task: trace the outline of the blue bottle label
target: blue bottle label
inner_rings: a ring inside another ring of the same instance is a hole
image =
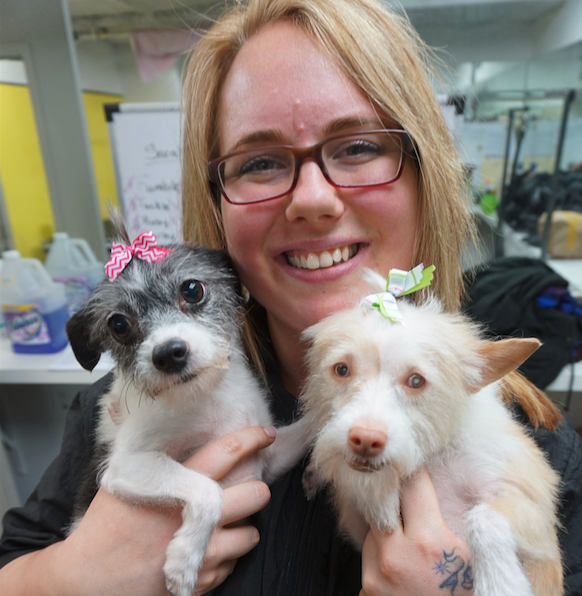
[[[51,343],[51,337],[46,323],[37,305],[32,304],[28,305],[3,305],[4,317],[7,331],[11,341],[13,344],[28,345],[42,345]]]

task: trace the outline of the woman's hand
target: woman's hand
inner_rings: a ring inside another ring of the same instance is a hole
[[[113,596],[167,596],[163,572],[166,548],[182,521],[180,509],[148,505],[136,506],[100,490],[75,531],[63,541],[39,551],[18,558],[0,570],[0,593],[15,596],[31,594],[61,596],[101,596],[105,594]],[[250,551],[258,543],[258,531],[251,526],[243,525],[226,528],[227,524],[241,520],[262,509],[270,500],[270,491],[263,482],[250,481],[225,489],[221,520],[211,539],[199,578],[198,591],[203,593],[217,586],[231,573],[237,558]],[[274,432],[258,427],[253,427],[231,433],[209,444],[189,459],[185,465],[218,480],[249,455],[271,444],[274,440]]]
[[[364,543],[362,557],[362,590],[359,596],[401,596],[420,595],[425,596],[453,594],[457,596],[469,596],[473,594],[472,559],[468,545],[449,530],[442,516],[436,494],[427,470],[423,468],[403,486],[401,497],[401,510],[402,524],[391,533],[382,533],[376,528],[371,528]]]

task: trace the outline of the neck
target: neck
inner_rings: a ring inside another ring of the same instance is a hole
[[[281,380],[284,386],[292,395],[297,396],[305,377],[305,361],[304,361],[306,350],[305,346],[300,340],[299,333],[289,328],[282,328],[280,324],[268,317],[268,323],[271,339],[279,362],[281,374]]]

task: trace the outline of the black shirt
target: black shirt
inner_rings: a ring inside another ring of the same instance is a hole
[[[303,462],[271,486],[272,497],[268,506],[252,518],[261,536],[259,546],[238,561],[233,574],[213,592],[213,596],[358,596],[361,572],[360,556],[339,536],[332,508],[325,492],[310,502],[305,499],[301,484]],[[63,539],[72,516],[75,495],[89,466],[94,449],[98,399],[109,387],[112,377],[108,375],[76,397],[70,408],[60,454],[46,471],[37,487],[23,507],[10,510],[3,519],[4,532],[0,541],[0,566],[28,552],[40,549]],[[564,561],[567,591],[568,596],[582,596],[582,446],[578,436],[566,419],[555,433],[543,430],[531,431],[534,438],[546,453],[551,464],[562,477],[560,516],[563,527],[560,538]],[[271,383],[274,416],[279,423],[290,423],[296,408],[296,400],[276,380]],[[522,410],[516,409],[516,416],[527,426],[527,420]]]

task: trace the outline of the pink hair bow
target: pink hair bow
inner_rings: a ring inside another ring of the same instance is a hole
[[[112,242],[111,257],[105,267],[110,282],[113,282],[132,259],[134,256],[148,262],[157,262],[163,260],[172,249],[167,249],[157,246],[154,233],[150,231],[141,233],[133,242],[130,247],[118,242]]]

